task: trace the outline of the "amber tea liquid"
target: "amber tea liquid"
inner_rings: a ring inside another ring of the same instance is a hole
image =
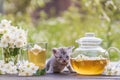
[[[73,68],[78,74],[87,75],[96,75],[101,74],[104,70],[105,66],[107,65],[108,61],[107,59],[95,60],[80,60],[76,59],[78,60],[74,59],[69,60],[71,61],[71,64]]]
[[[46,51],[42,51],[37,54],[38,55],[33,54],[33,52],[29,50],[28,51],[28,60],[38,66],[39,66],[39,68],[40,70],[45,68],[46,55]]]

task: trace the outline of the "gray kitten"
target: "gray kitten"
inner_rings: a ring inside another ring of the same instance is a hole
[[[66,66],[70,72],[74,72],[73,71],[70,65],[70,58],[69,54],[72,53],[72,49],[75,47],[72,46],[70,47],[65,47],[61,48],[63,47],[59,48],[54,48],[52,49],[53,55],[48,61],[46,66],[47,70],[47,73],[58,73],[62,71]]]

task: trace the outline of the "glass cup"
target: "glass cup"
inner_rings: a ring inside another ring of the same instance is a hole
[[[46,68],[45,70],[46,64],[45,66],[46,62],[46,57],[47,43],[46,42],[43,42],[39,43],[29,43],[27,47],[27,49],[28,61],[33,63],[37,66],[39,66],[39,74],[41,74],[41,75],[46,73]]]

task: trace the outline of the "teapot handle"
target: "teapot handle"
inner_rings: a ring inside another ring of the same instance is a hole
[[[108,50],[106,52],[108,52],[109,55],[109,58],[110,58],[110,53],[109,52],[110,50],[113,50],[116,51],[119,55],[120,56],[120,50],[117,48],[116,47],[110,47],[110,48],[108,48]],[[111,59],[110,59],[111,60]]]

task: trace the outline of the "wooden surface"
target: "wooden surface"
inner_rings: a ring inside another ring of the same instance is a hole
[[[40,76],[36,76],[26,77],[22,77],[15,75],[0,75],[0,80],[120,80],[120,76],[107,76],[103,75],[97,76],[86,76],[75,74],[77,73],[73,73],[63,72],[65,73],[61,73],[57,74],[59,73],[55,74],[48,74]]]

